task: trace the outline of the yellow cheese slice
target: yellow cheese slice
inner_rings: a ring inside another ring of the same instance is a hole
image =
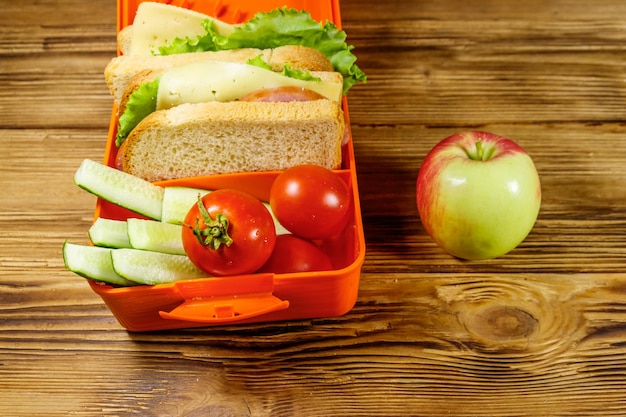
[[[337,103],[341,99],[343,84],[340,79],[336,82],[326,81],[307,81],[288,77],[276,72],[253,65],[229,62],[207,61],[201,61],[175,67],[164,71],[160,79],[157,97],[157,109],[165,109],[186,103],[197,103],[215,101],[233,101],[239,99],[249,93],[264,88],[273,88],[285,86],[301,87],[312,90]]]
[[[204,35],[206,32],[202,25],[203,20],[213,19],[216,32],[222,35],[228,35],[234,30],[234,26],[210,17],[202,13],[179,7],[162,3],[152,2],[142,2],[138,7],[132,26],[132,34],[130,54],[140,56],[154,55],[154,51],[158,52],[158,48],[169,44],[176,38],[184,39],[188,37],[194,39],[200,35]]]

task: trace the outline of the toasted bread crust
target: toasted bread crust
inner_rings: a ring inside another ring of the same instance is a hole
[[[217,102],[181,105],[168,110],[157,111],[144,119],[131,133],[126,140],[122,164],[123,170],[150,181],[156,181],[193,176],[240,172],[280,170],[300,164],[311,163],[331,169],[339,168],[341,161],[341,145],[345,129],[343,113],[339,104],[326,99],[313,101],[280,103]]]
[[[334,67],[328,58],[320,51],[316,49],[299,45],[287,45],[268,50],[269,55],[266,62],[273,67],[274,71],[281,71],[287,62],[291,67],[294,68],[312,71],[334,71]]]

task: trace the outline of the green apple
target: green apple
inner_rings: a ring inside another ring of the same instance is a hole
[[[487,132],[472,131],[454,134],[438,143],[426,156],[419,171],[416,187],[417,206],[422,223],[426,231],[437,244],[453,256],[467,260],[490,259],[504,255],[518,246],[528,236],[536,221],[541,203],[541,184],[535,165],[528,153],[512,140]]]

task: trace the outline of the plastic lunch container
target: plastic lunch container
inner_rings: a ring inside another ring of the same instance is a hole
[[[282,274],[257,274],[216,278],[204,278],[150,286],[116,287],[89,280],[90,286],[103,300],[121,325],[130,331],[148,331],[259,322],[279,321],[340,316],[351,310],[357,299],[361,268],[364,260],[365,248],[352,139],[343,148],[342,168],[336,171],[352,190],[353,199],[352,216],[346,228],[335,237],[322,243],[322,247],[331,258],[334,269],[328,271]],[[259,11],[268,11],[281,6],[307,10],[318,21],[331,21],[341,29],[338,0],[241,0],[237,1],[217,0],[165,1],[171,4],[191,8],[233,24],[244,21]],[[257,172],[195,177],[160,182],[159,185],[175,185],[207,189],[234,188],[247,192],[264,201],[268,201],[271,184],[280,172]],[[95,211],[95,218],[123,219],[141,216],[98,198]],[[131,24],[140,0],[118,0],[118,31]],[[115,138],[117,123],[115,107],[112,113],[104,162],[114,167],[116,153]],[[343,106],[349,130],[347,101],[344,96]]]

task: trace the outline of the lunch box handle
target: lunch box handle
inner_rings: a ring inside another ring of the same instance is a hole
[[[184,302],[170,311],[159,311],[159,315],[164,319],[179,320],[191,322],[219,324],[233,323],[289,308],[289,301],[282,300],[273,295],[273,274],[260,274],[255,275],[227,278],[202,280],[202,287],[199,286],[200,282],[189,281],[175,283],[174,290],[178,292]],[[236,289],[236,293],[232,292]]]

